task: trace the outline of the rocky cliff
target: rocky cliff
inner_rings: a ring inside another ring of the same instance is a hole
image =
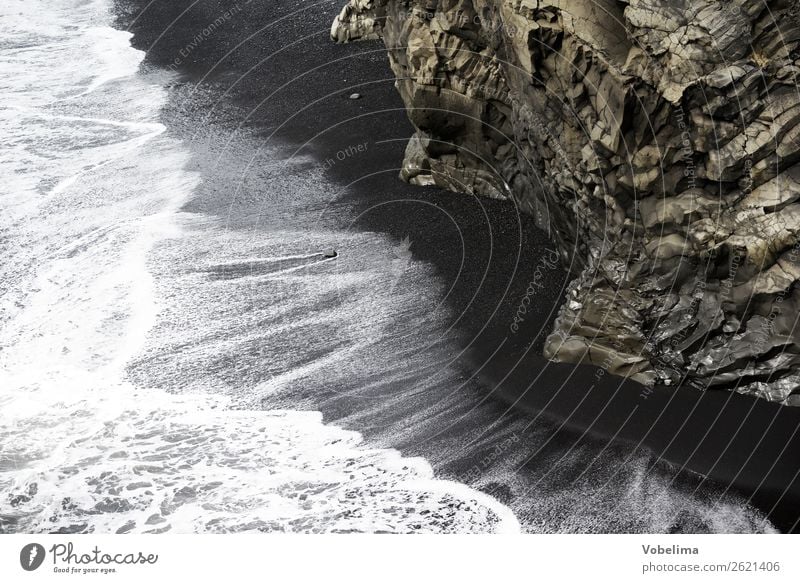
[[[546,357],[563,362],[591,362],[645,383],[731,389],[791,405],[800,405],[800,289],[795,285],[800,275],[800,25],[796,1],[779,0],[350,0],[332,26],[332,37],[339,42],[382,37],[409,116],[417,130],[407,148],[401,177],[412,183],[511,200],[550,233],[574,278],[545,349]]]

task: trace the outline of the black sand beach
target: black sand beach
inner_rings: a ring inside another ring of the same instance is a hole
[[[134,32],[133,46],[146,51],[148,64],[175,71],[190,86],[205,86],[204,92],[175,91],[174,110],[165,112],[167,126],[191,144],[191,120],[202,118],[210,133],[238,127],[280,149],[289,158],[311,154],[327,180],[339,186],[326,208],[316,209],[322,223],[344,221],[351,230],[383,233],[406,245],[414,260],[432,264],[443,283],[445,303],[453,317],[446,341],[450,357],[447,367],[462,382],[458,389],[469,398],[447,392],[447,399],[408,391],[406,400],[394,408],[366,407],[342,394],[303,394],[303,405],[322,410],[327,420],[351,424],[366,437],[430,460],[440,476],[475,482],[472,470],[504,443],[502,460],[492,459],[493,478],[476,485],[512,507],[529,530],[535,527],[543,506],[521,501],[532,489],[551,502],[563,491],[596,493],[634,473],[633,462],[645,464],[645,475],[657,475],[688,500],[704,500],[711,512],[720,504],[752,502],[782,531],[797,531],[799,516],[800,411],[732,393],[702,392],[690,388],[646,387],[606,375],[599,367],[548,364],[539,354],[569,280],[563,269],[552,266],[549,237],[509,203],[408,186],[397,178],[405,144],[412,131],[395,90],[382,43],[337,46],[328,39],[328,31],[341,3],[337,0],[302,5],[281,1],[262,3],[120,1],[119,27]],[[224,216],[235,229],[260,224],[249,205],[236,205],[212,193],[225,189],[225,180],[245,180],[256,190],[259,177],[204,172],[204,192],[187,205],[186,210]],[[394,435],[387,429],[433,398],[440,405],[464,401],[442,432],[435,421]],[[663,528],[668,531],[703,532],[707,528],[695,513],[679,509]],[[197,170],[206,171],[212,156],[197,149]],[[621,522],[614,528],[651,529],[651,523]],[[613,513],[613,503],[598,502],[592,512]],[[353,408],[361,408],[361,424],[354,423]],[[568,512],[565,501],[550,512]],[[505,470],[513,477],[507,481],[498,478]],[[445,443],[455,452],[442,455]],[[610,491],[601,500],[614,499]]]

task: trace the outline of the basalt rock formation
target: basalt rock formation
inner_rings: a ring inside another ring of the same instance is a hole
[[[796,0],[350,0],[332,26],[332,37],[339,42],[370,38],[383,38],[409,117],[417,130],[407,148],[401,177],[412,183],[511,200],[551,234],[574,278],[545,349],[546,357],[563,362],[589,362],[648,384],[689,384],[705,389],[726,388],[790,405],[800,405],[800,287],[800,103],[800,18]]]

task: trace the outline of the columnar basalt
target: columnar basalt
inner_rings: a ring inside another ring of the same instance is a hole
[[[412,183],[511,200],[549,231],[575,278],[544,350],[555,361],[601,363],[611,372],[651,384],[687,383],[702,388],[726,388],[800,406],[800,290],[796,284],[800,274],[800,24],[797,1],[781,0],[351,0],[333,24],[332,37],[339,42],[382,37],[399,90],[416,130],[407,147],[402,177]]]

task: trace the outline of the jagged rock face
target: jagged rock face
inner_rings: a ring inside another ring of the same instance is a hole
[[[385,42],[400,92],[417,131],[408,145],[402,177],[412,183],[512,200],[551,233],[575,278],[544,351],[555,361],[592,362],[645,383],[689,383],[702,388],[726,388],[800,406],[800,290],[796,284],[800,274],[800,30],[796,2],[774,0],[351,0],[333,24],[332,37],[340,42],[379,37]]]

